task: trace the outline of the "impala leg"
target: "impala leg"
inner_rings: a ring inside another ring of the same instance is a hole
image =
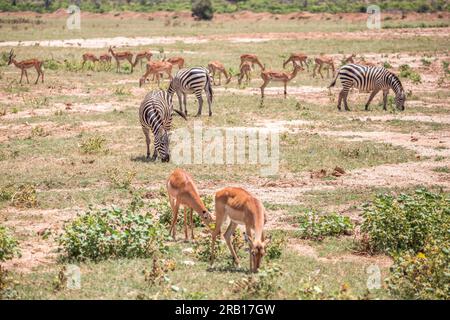
[[[184,217],[184,229],[185,237],[185,241],[188,241],[189,240],[188,235],[188,224],[187,217],[188,211],[187,213],[187,208],[188,207],[184,206],[184,211],[183,209]]]
[[[321,71],[322,67],[322,64],[320,64],[318,69],[318,73],[319,73],[322,79],[323,79],[323,75]]]
[[[169,232],[170,235],[172,235],[173,239],[176,240],[176,226],[178,215],[179,208],[179,204],[178,201],[170,196],[169,195],[171,207],[172,208],[173,218]]]
[[[193,214],[193,210],[191,207],[189,212],[190,216],[190,224],[191,236],[191,240],[194,240],[194,231]]]
[[[27,80],[27,84],[29,84],[29,81],[27,71],[28,70],[24,69],[25,75]]]
[[[367,111],[369,110],[369,106],[372,100],[375,96],[380,90],[375,90],[373,91],[372,91],[367,102],[365,106],[365,110]]]
[[[146,140],[147,153],[146,158],[149,159],[150,157],[150,140],[149,129],[147,128],[142,127],[142,129],[144,133]]]
[[[285,82],[284,85],[284,98],[288,97],[287,96],[287,82]]]
[[[317,62],[314,66],[313,73],[313,77],[317,76],[316,75],[316,70],[318,66]]]
[[[263,85],[260,87],[261,91],[261,97],[263,100],[264,96],[264,90],[268,83],[269,82],[264,81]]]
[[[249,242],[249,247],[250,265],[250,272],[254,272],[254,262],[252,250],[252,247]],[[252,241],[252,234],[251,230],[249,226],[246,226],[246,234],[248,238]]]
[[[217,236],[220,236],[221,231],[221,227],[226,217],[225,216],[225,208],[223,203],[216,201],[215,204],[215,210],[216,216],[215,227],[211,235],[212,235],[211,252],[211,264],[213,264],[215,257],[215,244]]]
[[[134,67],[132,62],[132,58],[129,58],[128,60],[131,66],[131,72],[129,73],[133,73],[133,69]]]
[[[24,69],[21,69],[21,75],[19,83],[20,83],[21,85],[23,76],[24,72]]]
[[[232,242],[231,238],[233,235],[237,227],[237,224],[233,222],[230,222],[230,223],[225,233],[224,232],[224,237],[228,247],[232,255],[233,260],[235,264],[235,265],[239,266],[239,259],[232,244]]]

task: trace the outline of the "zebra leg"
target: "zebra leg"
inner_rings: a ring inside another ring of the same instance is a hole
[[[150,140],[149,129],[147,128],[142,127],[142,129],[144,133],[146,140],[147,153],[146,158],[149,159],[150,157]]]
[[[152,162],[153,162],[157,159],[158,151],[157,153],[156,146],[156,142],[155,140],[154,147],[153,155],[150,160]]]
[[[203,100],[201,92],[202,91],[196,93],[196,94],[199,105],[198,111],[196,115],[196,117],[200,116],[202,112]]]
[[[386,105],[387,107],[387,97],[389,90],[384,90],[383,93],[383,110],[385,111],[387,110]]]
[[[179,101],[179,109],[182,113],[183,112],[183,108],[181,95],[180,92],[176,91],[177,96]],[[187,115],[186,112],[185,114]]]
[[[212,102],[212,98],[207,92],[206,95],[208,104],[209,112],[209,116],[212,116],[212,112],[211,108]]]
[[[183,93],[183,97],[184,111],[184,112],[187,117],[188,112],[187,114],[187,94],[185,93]]]
[[[340,112],[341,110],[341,103],[343,98],[343,94],[344,90],[340,90],[342,91],[339,93],[338,103],[337,107]]]
[[[379,90],[376,89],[372,91],[371,95],[370,95],[368,100],[365,106],[365,110],[367,111],[369,110],[369,106],[372,100],[379,91]]]
[[[345,91],[343,94],[344,106],[346,111],[350,111],[350,109],[348,107],[347,99],[348,95],[348,91]]]

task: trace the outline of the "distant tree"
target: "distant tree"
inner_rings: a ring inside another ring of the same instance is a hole
[[[17,2],[16,0],[12,0],[11,2],[12,6],[16,6]]]
[[[51,4],[51,0],[45,0],[44,3],[45,9],[48,10]]]
[[[213,17],[213,8],[211,0],[193,0],[192,3],[192,16],[193,16],[201,20],[211,20]]]

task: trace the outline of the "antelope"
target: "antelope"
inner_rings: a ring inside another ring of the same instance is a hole
[[[108,52],[111,53],[115,60],[116,60],[117,72],[119,72],[120,64],[120,60],[126,60],[130,63],[131,67],[131,74],[133,71],[133,65],[132,58],[133,60],[133,55],[132,53],[128,51],[118,52],[114,52],[111,46],[110,45]]]
[[[208,69],[210,73],[212,73],[213,82],[215,85],[215,76],[216,72],[218,72],[219,78],[219,86],[221,83],[221,74],[223,73],[226,79],[226,84],[228,84],[231,80],[231,75],[229,75],[224,66],[221,62],[217,61],[211,61],[208,65]]]
[[[250,272],[256,272],[260,266],[262,258],[265,254],[265,248],[270,240],[264,238],[264,233],[263,229],[266,222],[266,218],[265,209],[261,201],[242,188],[228,187],[216,192],[215,197],[215,213],[216,217],[215,228],[212,232],[211,263],[214,263],[215,245],[216,236],[220,236],[222,225],[229,216],[230,223],[224,235],[224,238],[231,253],[234,263],[239,267],[239,260],[232,244],[231,237],[239,224],[244,225],[246,230],[244,235],[245,239],[248,243],[250,250]]]
[[[100,63],[101,62],[102,62],[110,64],[111,62],[111,57],[112,59],[111,54],[110,56],[107,52],[106,54],[103,54],[99,56]]]
[[[262,64],[258,58],[255,54],[244,54],[240,56],[241,61],[240,65],[240,69],[243,64],[243,63],[247,61],[251,63],[252,65],[253,68],[255,63],[261,68],[262,72],[263,70],[264,72],[265,68]]]
[[[143,59],[146,59],[148,63],[151,59],[151,57],[154,55],[149,51],[144,51],[136,54],[135,60],[133,66],[134,67],[136,66],[138,62],[140,62],[140,66],[142,70],[142,65]]]
[[[342,59],[342,64],[345,65],[351,63],[355,63],[354,59],[356,56],[355,52],[354,54],[353,52],[350,56],[346,57],[344,55],[343,61]]]
[[[35,59],[31,59],[19,61],[15,60],[16,55],[15,55],[13,50],[11,49],[8,60],[8,65],[13,64],[18,68],[21,70],[20,84],[22,83],[22,79],[24,74],[25,74],[27,81],[29,85],[29,81],[27,73],[27,69],[34,67],[36,70],[38,74],[35,84],[37,84],[40,76],[43,84],[44,80],[44,74],[42,68],[43,62],[39,60]]]
[[[323,76],[321,72],[323,65],[328,65],[332,68],[333,76],[335,71],[334,63],[332,58],[327,56],[322,55],[319,57],[314,58],[315,64],[313,72],[313,77],[315,77],[316,73],[315,73],[318,66],[318,72],[322,78],[323,80]],[[327,77],[329,77],[329,70],[327,67]]]
[[[242,80],[245,75],[246,78],[246,83],[249,84],[250,80],[250,74],[253,69],[251,63],[247,61],[246,61],[240,65],[240,71],[238,80],[238,84],[241,85]]]
[[[269,71],[262,71],[261,74],[261,78],[262,78],[264,82],[262,86],[261,87],[261,97],[264,98],[264,89],[270,81],[276,81],[283,82],[284,84],[284,96],[286,99],[287,91],[287,83],[293,79],[297,75],[298,71],[302,71],[304,70],[302,66],[297,64],[294,64],[294,69],[291,73],[285,72],[280,72],[268,70]]]
[[[82,60],[83,60],[82,64],[82,68],[84,68],[84,66],[87,61],[91,61],[94,65],[95,67],[95,62],[98,62],[99,60],[94,54],[90,53],[84,53],[82,56]]]
[[[173,79],[171,74],[173,65],[168,62],[164,61],[148,61],[146,67],[146,73],[140,78],[139,83],[140,88],[145,82],[147,78],[150,74],[153,74],[153,80],[156,75],[156,79],[159,87],[160,81],[160,75],[163,71],[164,72],[168,75],[169,79]]]
[[[290,55],[290,57],[284,62],[283,63],[283,69],[291,61],[294,67],[295,62],[296,63],[300,64],[303,68],[303,62],[308,69],[309,72],[309,66],[307,62],[307,55],[306,55],[302,53],[294,53]]]
[[[188,240],[187,211],[188,207],[190,210],[190,215],[189,220],[191,235],[191,239],[194,240],[193,219],[193,210],[195,210],[199,215],[204,224],[209,225],[213,220],[211,215],[200,198],[199,193],[191,175],[182,169],[178,168],[172,172],[167,181],[167,190],[173,215],[173,218],[169,232],[175,241],[176,237],[176,225],[178,216],[178,212],[180,205],[184,205],[184,224],[185,240]]]
[[[167,59],[167,62],[171,63],[173,66],[177,65],[178,67],[178,69],[180,69],[184,67],[185,61],[183,57],[174,57]]]

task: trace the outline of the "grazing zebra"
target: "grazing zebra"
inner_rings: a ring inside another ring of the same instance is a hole
[[[401,83],[398,77],[386,69],[382,67],[365,66],[356,64],[349,64],[341,67],[338,71],[334,79],[328,88],[333,87],[336,83],[338,76],[342,84],[343,88],[340,93],[337,107],[341,111],[341,101],[344,100],[345,111],[349,111],[347,100],[348,92],[353,86],[361,91],[372,92],[365,106],[365,110],[367,111],[370,103],[376,94],[381,90],[383,91],[383,109],[386,110],[387,96],[390,88],[394,91],[396,107],[400,110],[404,110],[406,97]]]
[[[195,93],[197,99],[199,104],[198,112],[196,116],[200,116],[202,111],[203,102],[202,91],[205,90],[206,95],[209,108],[209,116],[212,116],[211,106],[213,97],[213,93],[211,84],[212,80],[207,69],[202,67],[195,67],[191,68],[180,69],[175,75],[171,82],[167,91],[168,95],[172,97],[175,92],[178,97],[181,113],[182,111],[182,104],[181,95],[183,96],[184,114],[187,115],[187,109],[186,105],[187,93]]]
[[[150,139],[149,130],[151,129],[155,139],[154,146],[154,152],[151,161],[155,161],[158,154],[160,155],[162,162],[167,162],[170,160],[169,145],[169,132],[171,128],[173,106],[171,97],[164,91],[159,90],[157,91],[152,91],[147,94],[141,104],[139,110],[139,117],[146,140],[147,148],[147,159],[150,159]],[[185,115],[177,110],[175,110],[179,115],[186,119]]]

